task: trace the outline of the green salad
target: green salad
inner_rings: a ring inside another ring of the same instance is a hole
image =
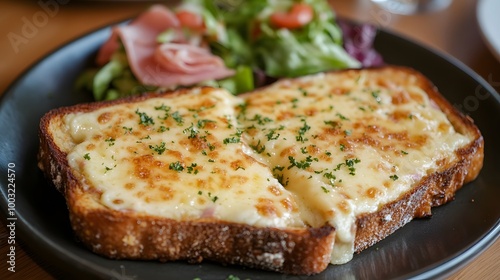
[[[324,71],[360,67],[360,62],[347,53],[343,46],[342,31],[336,21],[334,13],[328,3],[323,0],[255,0],[251,1],[237,0],[187,0],[170,10],[178,23],[175,27],[169,28],[158,33],[155,38],[158,45],[173,43],[180,44],[176,40],[182,35],[182,44],[205,48],[224,63],[223,67],[231,70],[231,75],[221,78],[208,78],[187,84],[141,83],[140,73],[133,67],[127,45],[120,42],[114,49],[108,60],[98,67],[84,71],[77,82],[77,86],[91,91],[96,100],[106,100],[153,91],[161,91],[195,85],[209,85],[223,87],[235,94],[249,91],[264,84],[271,79],[286,77],[295,77]],[[191,67],[197,61],[182,65]],[[190,71],[185,74],[195,76]]]

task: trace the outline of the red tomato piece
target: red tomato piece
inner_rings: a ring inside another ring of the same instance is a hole
[[[298,3],[293,5],[291,9],[287,12],[277,12],[273,13],[270,17],[270,21],[273,26],[280,28],[294,29],[302,27],[307,24],[312,20],[314,16],[314,12],[311,6],[304,3]]]
[[[199,31],[203,30],[205,28],[202,16],[198,14],[189,11],[183,10],[179,10],[181,11],[176,12],[176,16],[178,19],[182,27],[187,27],[187,28]]]

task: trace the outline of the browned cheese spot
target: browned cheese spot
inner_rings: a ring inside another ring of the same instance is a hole
[[[259,198],[257,205],[255,206],[259,214],[266,217],[278,216],[279,213],[277,211],[271,200],[263,198]]]
[[[339,202],[337,206],[338,206],[338,207],[344,214],[348,214],[349,212],[349,208],[348,204],[346,200],[342,200],[344,201]]]
[[[390,119],[395,122],[398,122],[402,120],[408,120],[410,115],[411,115],[408,111],[404,110],[397,110],[393,112],[389,115],[389,117]]]
[[[289,111],[282,111],[280,112],[279,112],[277,116],[277,120],[281,121],[284,120],[290,119],[296,116],[295,115],[293,112]]]
[[[378,188],[372,187],[368,189],[367,189],[365,194],[366,194],[367,197],[372,198],[372,199],[377,197],[381,195],[382,195],[382,193]]]
[[[112,117],[112,113],[108,112],[103,112],[105,113],[100,114],[97,119],[98,123],[100,124],[104,124],[110,121]]]
[[[268,185],[268,191],[274,195],[276,196],[280,196],[282,193],[280,189],[279,190],[278,186],[274,185],[270,185],[269,187]]]
[[[399,91],[392,96],[392,101],[391,99],[392,104],[396,105],[405,104],[409,102],[410,98],[406,92],[404,91]]]

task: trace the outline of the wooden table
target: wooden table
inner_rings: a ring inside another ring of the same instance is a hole
[[[95,29],[133,16],[147,7],[152,3],[124,1],[118,3],[102,3],[94,1],[58,0],[43,0],[39,1],[0,1],[0,93],[4,92],[13,81],[34,63],[59,46]],[[476,8],[477,0],[455,0],[446,10],[412,16],[397,16],[378,9],[366,0],[338,0],[331,3],[339,16],[360,21],[373,23],[380,27],[398,32],[427,46],[451,55],[463,62],[477,72],[498,91],[500,91],[500,64],[488,50],[481,37],[476,18]],[[53,279],[58,277],[58,267],[32,259],[30,249],[25,243],[17,247],[16,273],[7,273],[6,257],[7,251],[7,234],[5,224],[0,230],[0,279]],[[453,274],[449,279],[500,279],[500,267],[497,262],[500,258],[500,240],[497,240],[493,245],[465,266]]]

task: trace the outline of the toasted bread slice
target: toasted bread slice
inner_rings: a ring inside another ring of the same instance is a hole
[[[184,89],[174,93],[154,94],[108,102],[85,104],[52,110],[41,119],[39,166],[66,199],[73,229],[80,240],[95,252],[112,258],[201,261],[207,259],[294,274],[313,274],[324,270],[329,263],[346,263],[355,251],[359,252],[384,238],[414,218],[429,216],[431,208],[451,200],[458,188],[478,175],[483,161],[483,138],[472,120],[458,113],[419,72],[400,66],[372,69],[339,71],[280,81],[269,86],[236,98],[221,89],[205,88]]]
[[[313,228],[307,227],[300,219],[294,198],[272,175],[267,167],[252,157],[252,151],[240,140],[241,134],[233,117],[236,99],[224,90],[209,88],[197,88],[168,94],[145,96],[104,103],[83,104],[51,111],[41,121],[40,167],[66,197],[73,229],[79,239],[97,253],[112,258],[202,261],[204,259],[296,274],[310,274],[322,271],[328,265],[335,234],[333,227],[329,225]]]
[[[317,226],[326,222],[334,226],[336,230],[336,240],[331,263],[345,263],[351,259],[354,251],[359,252],[384,238],[414,218],[431,216],[431,207],[440,205],[452,199],[457,189],[477,176],[482,166],[483,158],[483,138],[471,119],[462,115],[451,106],[422,74],[409,68],[390,66],[381,68],[324,73],[295,79],[284,79],[264,88],[243,96],[246,102],[239,115],[241,124],[245,122],[249,145],[255,146],[280,182],[290,191],[298,195],[297,201],[306,225]]]

